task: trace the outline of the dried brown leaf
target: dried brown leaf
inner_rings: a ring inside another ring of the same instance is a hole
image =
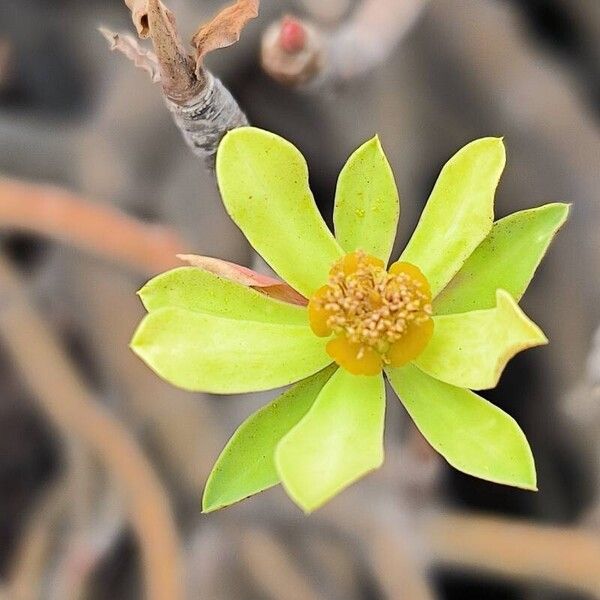
[[[279,279],[258,273],[248,268],[226,261],[210,257],[194,255],[177,255],[178,258],[192,266],[202,269],[245,286],[250,287],[267,295],[282,301],[303,306],[307,305],[307,300],[287,284]]]
[[[161,81],[160,69],[156,55],[150,50],[142,47],[134,37],[125,33],[117,33],[100,26],[99,30],[109,43],[111,50],[120,52],[133,62],[135,66],[147,72],[150,76],[153,82],[157,83]]]
[[[142,38],[148,38],[150,31],[148,17],[148,0],[125,0],[125,3],[130,10],[132,15],[132,19],[136,28],[138,35]],[[161,7],[170,18],[172,18],[172,14],[160,1],[159,3]]]
[[[214,50],[227,47],[235,43],[239,40],[241,33],[248,21],[258,16],[259,8],[259,0],[239,0],[234,4],[225,8],[209,22],[202,26],[194,35],[192,39],[192,44],[196,49],[196,56],[197,68],[201,68],[203,57],[208,53]]]

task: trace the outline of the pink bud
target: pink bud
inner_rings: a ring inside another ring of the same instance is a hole
[[[288,16],[282,20],[280,33],[279,36],[279,44],[284,51],[291,54],[297,53],[303,50],[306,44],[307,34],[305,27],[300,21],[292,17]]]

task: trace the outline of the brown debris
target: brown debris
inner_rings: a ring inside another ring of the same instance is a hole
[[[148,17],[150,0],[125,0],[125,3],[131,12],[132,18],[138,34],[142,38],[146,38],[150,37],[149,17]],[[158,2],[162,10],[172,19],[172,13],[160,2]]]
[[[203,57],[211,51],[231,46],[239,40],[241,33],[248,21],[257,17],[259,12],[259,0],[237,0],[237,2],[221,11],[209,22],[202,26],[194,35],[192,39],[192,44],[196,49],[196,55],[197,71],[202,68]]]
[[[166,97],[178,105],[184,105],[199,95],[206,86],[206,75],[203,68],[203,59],[205,55],[214,50],[230,46],[239,40],[241,32],[249,20],[258,16],[259,0],[240,0],[220,12],[209,22],[199,28],[192,38],[192,44],[196,50],[195,58],[190,55],[183,45],[178,34],[174,16],[160,0],[124,0],[131,12],[133,20],[140,38],[150,38],[153,44],[157,64],[158,74],[151,73],[154,81],[161,80]],[[137,45],[133,45],[130,40],[119,39],[106,31],[101,31],[111,44],[111,49],[118,49],[135,62],[136,66],[146,69],[154,68],[152,58]]]
[[[156,55],[152,51],[141,46],[137,40],[129,34],[125,33],[117,33],[103,27],[97,28],[103,36],[107,39],[111,50],[120,52],[133,62],[135,66],[147,72],[150,76],[153,83],[159,83],[161,79],[160,69]]]
[[[252,288],[271,297],[285,302],[302,306],[307,306],[307,300],[286,283],[276,278],[258,273],[246,267],[222,260],[205,256],[178,254],[177,258],[193,266],[212,273],[218,276]]]
[[[178,35],[174,17],[159,0],[147,0],[147,20],[149,28],[149,35],[152,41],[160,69],[162,86],[166,97],[179,104],[184,104],[199,94],[204,86],[203,77],[197,76],[193,59],[184,48]]]

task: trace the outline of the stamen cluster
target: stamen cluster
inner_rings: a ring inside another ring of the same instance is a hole
[[[411,324],[420,325],[424,323],[431,317],[432,309],[430,296],[423,283],[406,272],[390,273],[385,270],[382,263],[363,253],[357,252],[351,269],[342,261],[333,267],[327,286],[316,300],[319,307],[327,313],[327,327],[337,334],[343,334],[351,343],[372,348],[384,354],[391,344],[400,340],[406,332]]]

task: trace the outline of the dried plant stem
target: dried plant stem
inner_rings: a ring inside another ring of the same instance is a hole
[[[175,256],[184,250],[185,245],[174,232],[163,226],[143,224],[113,208],[99,205],[83,199],[72,193],[59,188],[22,182],[0,177],[0,228],[17,229],[48,236],[60,241],[143,272],[152,274],[181,265]]]
[[[109,412],[95,401],[74,369],[62,348],[29,301],[17,275],[5,260],[0,259],[0,288],[1,292],[0,317],[0,334],[15,365],[42,408],[57,427],[66,434],[78,436],[95,454],[123,489],[130,519],[139,542],[148,600],[182,600],[184,596],[180,549],[178,536],[167,494],[149,462],[131,436]]]
[[[196,51],[196,58],[192,57],[185,49],[179,37],[172,13],[158,0],[148,0],[141,2],[126,0],[142,37],[150,37],[155,53],[150,52],[131,42],[127,35],[114,33],[104,28],[100,30],[113,49],[121,52],[131,60],[149,72],[154,81],[160,81],[165,99],[177,125],[189,147],[211,168],[220,140],[227,131],[248,124],[246,117],[233,97],[223,84],[203,66],[203,57],[210,51],[230,45],[236,41],[247,21],[258,14],[258,0],[240,0],[234,5],[224,10],[195,34],[193,41]]]
[[[208,166],[212,167],[217,148],[221,139],[226,132],[232,129],[248,125],[247,119],[232,96],[219,79],[215,77],[208,71],[204,69],[203,74],[204,85],[201,90],[184,104],[180,104],[167,98],[167,104],[184,139],[195,155],[201,158]]]
[[[426,524],[425,531],[434,562],[452,566],[456,568],[487,572],[511,579],[542,581],[566,588],[591,594],[595,598],[600,598],[600,540],[581,531],[523,523],[500,518],[454,514],[440,514],[432,517]]]

